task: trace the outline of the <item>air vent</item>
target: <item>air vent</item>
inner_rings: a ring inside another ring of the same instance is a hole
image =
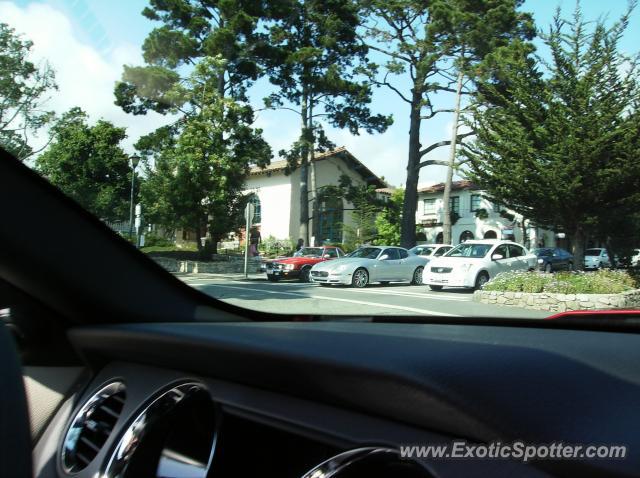
[[[62,450],[62,466],[65,472],[74,473],[84,469],[93,461],[104,445],[114,428],[123,408],[126,397],[125,385],[121,382],[114,382],[105,386],[91,396],[76,414],[66,435]]]

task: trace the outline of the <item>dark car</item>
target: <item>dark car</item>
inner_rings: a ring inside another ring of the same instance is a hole
[[[572,254],[565,250],[560,248],[537,248],[531,252],[536,255],[538,259],[538,269],[548,273],[559,270],[573,270],[574,266],[574,258]]]

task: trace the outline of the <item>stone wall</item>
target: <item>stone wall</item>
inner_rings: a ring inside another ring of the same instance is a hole
[[[573,310],[584,310],[634,308],[640,308],[640,289],[630,291],[618,294],[565,294],[485,291],[474,291],[473,301],[488,304],[510,306],[555,312],[561,312]]]
[[[209,262],[189,261],[180,261],[175,259],[159,257],[152,257],[153,260],[169,272],[176,273],[210,273],[223,274],[244,273],[244,260],[238,260]],[[248,272],[251,273],[259,272],[260,260],[251,258],[248,264]]]

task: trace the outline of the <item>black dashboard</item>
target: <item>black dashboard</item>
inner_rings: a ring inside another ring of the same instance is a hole
[[[433,477],[480,476],[638,476],[640,457],[632,452],[640,446],[636,412],[640,388],[638,336],[634,334],[466,325],[376,324],[344,321],[311,323],[135,324],[75,328],[70,331],[71,342],[92,369],[98,371],[89,384],[60,410],[41,441],[55,441],[59,446],[36,451],[37,476],[109,476],[217,477],[232,476],[326,477],[363,476]],[[515,461],[499,460],[423,459],[415,462],[400,458],[396,452],[404,445],[428,445],[448,443],[457,438],[475,443],[507,441],[626,444],[632,454],[624,460]],[[64,447],[75,416],[96,392],[115,383],[127,394],[108,437],[80,469],[72,469],[65,461]],[[344,455],[355,458],[338,475],[311,469],[332,459],[340,461]],[[131,441],[131,436],[142,421],[148,430]],[[123,467],[109,468],[116,455],[127,460]],[[187,474],[178,464],[196,463]],[[180,395],[194,396],[178,406]],[[173,395],[169,405],[155,403]]]

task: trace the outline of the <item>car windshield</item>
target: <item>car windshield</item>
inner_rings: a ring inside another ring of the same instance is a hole
[[[429,256],[434,252],[436,248],[434,247],[421,246],[417,246],[410,249],[409,248],[409,252],[414,254],[417,255],[425,256]]]
[[[640,163],[638,141],[628,132],[640,130],[640,9],[635,2],[584,0],[574,9],[572,2],[523,0],[431,1],[336,0],[329,2],[300,0],[228,1],[198,0],[1,0],[0,5],[0,146],[93,215],[122,247],[129,247],[202,294],[252,311],[293,316],[447,316],[544,318],[559,310],[593,309],[625,303],[627,295],[598,302],[595,295],[623,294],[640,288],[639,260],[640,213]],[[84,274],[104,251],[86,252],[79,231],[67,226],[43,231],[37,239],[45,251],[52,236],[68,238],[68,267]],[[37,225],[46,207],[25,202],[12,205]],[[513,292],[556,294],[547,301],[494,297]],[[115,271],[100,271],[116,280],[133,272],[113,260]],[[591,294],[592,300],[565,300],[561,295]],[[4,223],[2,230],[9,236],[18,226]],[[489,253],[496,247],[504,260],[492,260]],[[378,258],[384,249],[388,261],[366,261]]]
[[[535,249],[531,252],[534,254],[540,256],[549,256],[553,255],[553,251],[549,249]]]
[[[474,244],[464,243],[457,246],[444,255],[447,257],[481,258],[485,257],[492,247],[492,244]]]
[[[347,257],[354,258],[359,258],[376,259],[380,253],[381,249],[377,248],[367,247],[363,247],[365,248],[360,248],[354,251],[347,255]]]
[[[321,248],[304,247],[298,251],[294,254],[295,256],[316,257],[320,257],[323,253],[323,249]]]

